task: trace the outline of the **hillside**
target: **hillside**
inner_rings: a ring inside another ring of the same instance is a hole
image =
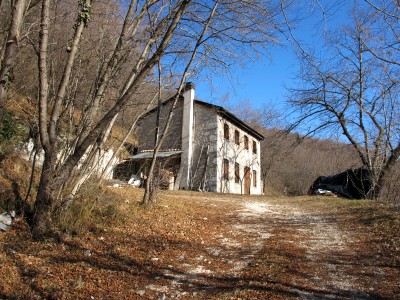
[[[398,282],[400,275],[400,215],[392,209],[369,201],[350,201],[336,198],[263,196],[254,197],[188,192],[162,192],[160,205],[152,211],[143,210],[138,204],[142,191],[134,188],[106,188],[99,199],[103,204],[108,203],[108,210],[103,210],[102,221],[89,226],[90,230],[82,230],[82,224],[76,224],[76,232],[69,235],[61,235],[58,241],[31,242],[25,222],[18,221],[10,232],[0,234],[0,298],[5,299],[291,299],[394,299],[400,294]]]

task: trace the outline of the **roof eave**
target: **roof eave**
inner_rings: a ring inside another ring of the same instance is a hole
[[[196,103],[205,107],[208,107],[216,110],[219,114],[224,116],[231,120],[234,124],[251,134],[260,140],[264,140],[265,138],[263,135],[248,125],[239,118],[230,112],[226,110],[221,106],[216,105],[201,101],[196,99],[195,102]]]

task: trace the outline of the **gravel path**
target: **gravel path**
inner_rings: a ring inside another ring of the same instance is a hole
[[[316,197],[287,197],[226,195],[180,191],[163,194],[162,204],[152,210],[144,210],[137,204],[124,203],[126,211],[132,213],[132,217],[118,225],[114,224],[75,236],[64,236],[61,241],[32,242],[24,222],[0,237],[1,246],[0,251],[0,299],[133,299],[145,300],[188,299],[239,300],[250,299],[400,299],[400,215],[389,207],[370,201],[353,201]],[[129,196],[132,190],[126,190],[123,195]]]
[[[364,241],[359,232],[351,231],[344,220],[319,211],[315,212],[296,205],[269,203],[265,201],[241,201],[225,199],[218,203],[205,201],[204,205],[210,205],[225,212],[220,220],[223,230],[213,231],[212,245],[203,244],[207,253],[202,252],[195,257],[196,264],[182,262],[178,268],[184,271],[174,278],[175,294],[178,289],[176,282],[190,282],[192,293],[182,292],[189,298],[257,299],[267,297],[268,293],[273,293],[273,298],[292,299],[380,299],[374,292],[380,285],[376,278],[382,278],[386,276],[384,267],[369,264],[367,259],[360,258]]]

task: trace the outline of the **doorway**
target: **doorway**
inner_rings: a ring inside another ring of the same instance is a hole
[[[248,167],[244,167],[244,194],[250,194],[251,181],[250,172],[250,168]]]

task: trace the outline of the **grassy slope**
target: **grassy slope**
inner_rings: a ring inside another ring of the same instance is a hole
[[[104,215],[104,221],[74,236],[64,236],[60,241],[32,242],[26,224],[21,221],[16,222],[14,229],[6,233],[0,233],[0,298],[21,299],[107,299],[157,299],[163,294],[162,290],[143,289],[157,281],[162,287],[172,280],[165,274],[182,272],[175,264],[184,257],[185,261],[194,262],[200,257],[207,257],[207,248],[215,245],[214,234],[223,233],[227,236],[232,235],[232,228],[228,227],[232,202],[226,200],[241,202],[245,200],[245,196],[238,196],[188,192],[161,192],[159,207],[149,211],[143,210],[138,204],[143,191],[128,187],[120,189],[107,188],[103,196],[104,200],[116,202],[120,210]],[[354,268],[358,268],[356,264],[368,262],[389,267],[394,277],[400,266],[400,216],[391,209],[369,201],[352,201],[330,198],[308,197],[287,198],[275,197],[251,197],[256,201],[267,201],[269,205],[283,205],[317,215],[337,223],[347,230],[359,235],[357,247],[364,247],[367,259],[354,261]],[[183,283],[184,292],[179,295],[182,299],[260,299],[266,298],[285,299],[298,297],[291,286],[296,281],[305,290],[312,289],[306,285],[302,286],[294,269],[305,267],[301,263],[302,253],[291,245],[285,244],[283,240],[290,234],[289,225],[273,227],[274,235],[257,254],[256,262],[243,270],[242,278],[204,277],[202,282],[208,283],[216,288],[208,289],[203,285],[203,293],[196,293],[202,289],[202,283],[195,281]],[[376,296],[391,298],[396,297],[395,290],[382,288]],[[222,272],[226,264],[216,260],[209,264]],[[387,281],[396,278],[388,276]],[[218,207],[214,207],[213,203],[218,203]]]

